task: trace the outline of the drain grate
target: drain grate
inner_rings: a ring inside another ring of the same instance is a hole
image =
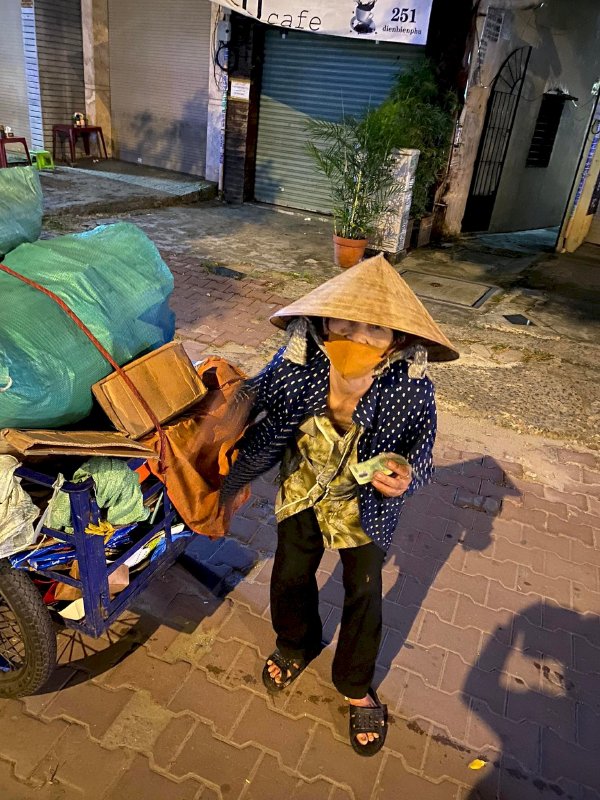
[[[535,323],[527,317],[521,314],[509,314],[507,315],[503,315],[506,320],[512,325],[527,326],[535,326]]]

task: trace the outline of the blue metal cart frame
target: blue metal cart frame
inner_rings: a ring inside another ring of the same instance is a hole
[[[162,511],[144,536],[113,562],[107,563],[105,554],[103,537],[85,532],[87,527],[98,522],[99,512],[94,496],[94,484],[92,478],[80,483],[64,483],[60,490],[69,494],[74,532],[68,533],[44,526],[42,532],[73,547],[79,567],[79,580],[62,572],[49,569],[31,570],[36,573],[79,589],[83,597],[85,615],[81,620],[63,619],[64,626],[96,638],[102,635],[144,589],[153,578],[162,575],[185,549],[192,532],[185,529],[185,535],[173,540],[172,525],[176,514],[163,484],[158,480],[144,491],[144,501],[162,495]],[[128,587],[111,599],[109,588],[109,578],[112,573],[140,550],[158,533],[165,530],[165,550],[133,578]],[[28,482],[51,489],[56,479],[21,465],[16,471],[17,476]],[[129,466],[134,469],[143,464],[143,460],[129,461]],[[30,570],[25,564],[24,569]]]

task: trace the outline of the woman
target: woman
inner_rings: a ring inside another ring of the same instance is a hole
[[[263,371],[247,384],[255,396],[254,413],[260,416],[241,441],[239,455],[222,489],[227,504],[249,482],[281,461],[280,488],[276,503],[278,542],[271,582],[271,613],[278,644],[263,669],[263,682],[271,693],[286,689],[322,649],[316,573],[325,548],[338,549],[343,566],[344,602],[339,638],[332,668],[333,683],[350,704],[350,742],[358,754],[370,756],[381,750],[387,729],[387,713],[371,685],[381,634],[382,591],[381,570],[405,497],[431,480],[436,418],[433,385],[425,374],[427,359],[450,360],[459,356],[412,291],[381,255],[353,267],[277,313],[271,321],[291,333],[288,346],[279,351]],[[377,457],[375,466],[365,463]]]

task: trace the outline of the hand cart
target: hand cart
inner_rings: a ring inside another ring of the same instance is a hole
[[[57,618],[61,625],[95,638],[100,637],[146,587],[152,579],[164,573],[184,550],[193,532],[186,529],[174,535],[172,530],[176,515],[163,484],[156,479],[147,479],[142,486],[144,501],[160,503],[159,512],[152,521],[129,526],[135,539],[135,528],[140,538],[112,562],[107,561],[103,537],[86,532],[86,528],[99,522],[99,510],[95,501],[93,479],[78,483],[64,482],[60,490],[69,494],[73,531],[69,533],[43,526],[41,532],[73,549],[79,568],[79,579],[55,569],[36,569],[33,573],[28,566],[15,568],[8,559],[0,560],[0,697],[17,697],[33,694],[47,682],[56,665],[57,642],[54,622]],[[82,593],[84,615],[79,619],[65,619],[49,609],[33,579],[41,576],[75,587]],[[165,536],[157,555],[131,577],[129,585],[112,599],[108,579],[121,565],[138,555],[162,532]],[[51,490],[57,479],[21,465],[15,474],[21,478],[24,486],[33,485]],[[136,469],[144,463],[140,459],[128,462],[131,469]]]

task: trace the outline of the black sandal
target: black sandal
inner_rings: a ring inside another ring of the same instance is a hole
[[[274,693],[282,691],[292,684],[308,666],[309,661],[300,657],[296,658],[286,659],[277,648],[269,657],[266,662],[262,672],[262,680],[265,687],[269,692]],[[280,680],[276,680],[269,672],[269,661],[280,669]]]
[[[349,730],[350,742],[355,752],[362,756],[373,756],[383,747],[388,729],[387,712],[387,705],[381,704],[375,690],[371,688],[368,693],[376,703],[376,707],[365,707],[350,705]],[[362,745],[357,740],[357,734],[377,733],[379,737]]]

